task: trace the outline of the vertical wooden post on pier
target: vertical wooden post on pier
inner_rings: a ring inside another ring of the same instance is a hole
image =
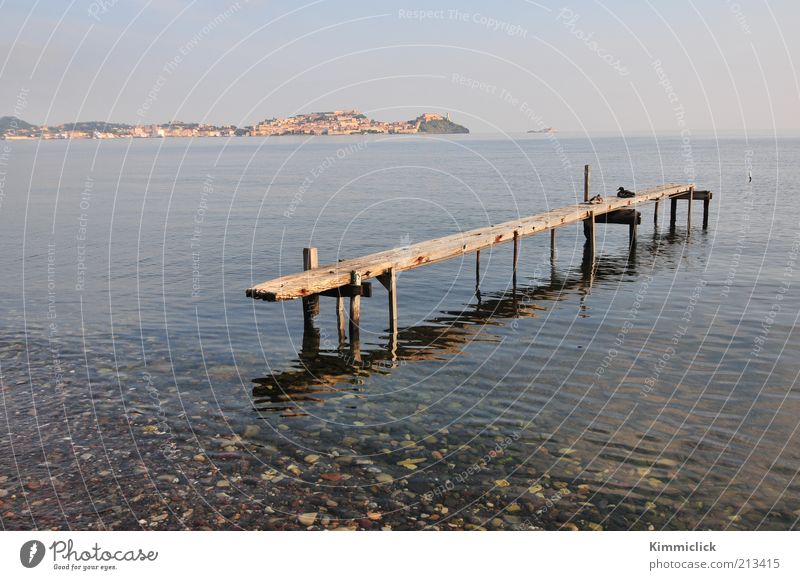
[[[303,307],[304,321],[308,322],[316,316],[319,312],[319,295],[311,295],[302,299]],[[316,247],[307,247],[303,249],[303,267],[304,271],[310,270],[318,267],[318,252]]]
[[[350,296],[350,318],[349,322],[350,340],[350,348],[356,360],[360,360],[360,303],[361,295],[355,292]],[[361,285],[361,277],[360,273],[352,270],[350,284],[354,290]]]
[[[584,202],[588,202],[590,195],[590,186],[591,166],[587,164],[584,168]]]
[[[396,270],[393,268],[384,274],[378,277],[378,279],[388,292],[389,322],[390,340],[389,345],[390,357],[392,361],[396,360],[397,352],[398,326],[396,283]]]
[[[389,328],[392,333],[397,332],[397,309],[396,286],[396,271],[392,268],[382,275],[378,276],[378,279],[388,292],[389,320]]]
[[[513,276],[512,278],[513,282],[513,286],[516,287],[517,273],[517,269],[519,254],[519,232],[514,230],[513,249]]]
[[[584,222],[584,231],[588,246],[591,265],[593,267],[595,260],[595,214],[593,210],[589,212],[589,217]]]
[[[593,282],[596,261],[595,246],[595,216],[594,211],[589,211],[589,217],[584,222],[584,231],[586,235],[586,241],[584,245],[583,257],[581,267],[583,274],[583,279],[587,281],[590,289]]]
[[[480,250],[476,250],[476,259],[475,282],[475,294],[480,304],[481,299],[480,288]]]
[[[634,214],[634,220],[630,223],[629,228],[629,246],[631,247],[635,246],[637,238],[637,227],[638,215]]]
[[[707,194],[703,202],[703,229],[707,229],[708,225],[709,209],[710,201]]]
[[[658,225],[658,221],[659,201],[657,200],[655,201],[654,212],[654,225],[656,226]]]
[[[688,199],[687,222],[687,232],[691,227],[692,210],[693,202],[694,190],[694,186],[689,186]]]
[[[555,261],[556,255],[556,228],[550,230],[550,253],[551,263]]]
[[[336,298],[336,309],[338,338],[339,348],[343,346],[346,339],[345,317],[344,300],[345,299],[340,296]]]
[[[590,195],[591,166],[587,164],[584,167],[584,202],[588,202]],[[584,234],[588,240],[591,233],[592,238],[594,237],[594,213],[590,211],[591,220],[584,220]],[[592,243],[592,249],[593,247],[593,241]]]
[[[670,201],[671,205],[670,206],[670,228],[674,228],[676,224],[677,210],[677,199],[671,197]]]

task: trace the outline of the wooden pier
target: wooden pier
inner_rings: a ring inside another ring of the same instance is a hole
[[[606,197],[590,202],[590,167],[586,166],[584,176],[584,202],[482,228],[475,229],[364,256],[319,266],[316,248],[305,248],[303,252],[303,271],[264,282],[245,290],[248,297],[270,301],[303,299],[304,320],[312,320],[319,310],[319,295],[337,298],[337,314],[340,342],[345,338],[344,298],[350,298],[349,325],[351,347],[357,346],[361,296],[371,296],[370,278],[376,278],[388,291],[390,332],[397,333],[397,273],[459,257],[472,252],[476,253],[476,291],[480,276],[480,251],[506,242],[513,243],[512,276],[515,281],[521,238],[549,231],[551,235],[551,252],[555,252],[557,228],[583,222],[590,265],[595,260],[595,223],[629,225],[629,242],[635,245],[641,214],[634,208],[644,203],[655,202],[655,220],[657,224],[659,201],[668,199],[670,203],[670,227],[675,228],[678,200],[687,201],[687,227],[691,227],[692,201],[703,201],[703,228],[707,227],[711,191],[696,191],[694,184],[670,184],[639,191],[632,198]]]

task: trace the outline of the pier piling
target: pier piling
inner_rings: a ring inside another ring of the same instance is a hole
[[[594,211],[589,211],[589,217],[584,222],[584,231],[587,242],[589,256],[590,266],[594,266],[596,251],[595,253],[595,226],[596,224]]]
[[[481,273],[480,268],[480,254],[481,254],[480,250],[476,250],[476,257],[475,280],[475,294],[480,302],[480,277]]]
[[[350,297],[349,319],[350,347],[355,354],[360,351],[360,305],[361,297],[360,292],[354,291]],[[350,282],[351,289],[361,288],[361,273],[352,270]]]
[[[319,295],[312,295],[303,298],[303,305],[304,321],[310,321],[319,314]],[[307,247],[303,249],[303,270],[307,271],[318,267],[318,252],[316,247]]]
[[[677,211],[677,199],[670,199],[671,206],[670,207],[670,227],[671,229],[675,228],[676,223]]]
[[[590,198],[590,186],[591,170],[591,166],[587,164],[584,167],[584,202],[588,202]]]
[[[340,296],[336,298],[336,306],[337,326],[339,347],[342,348],[346,340],[346,324],[344,304],[344,298]]]
[[[392,268],[386,273],[378,277],[378,279],[388,292],[389,326],[390,332],[395,333],[397,332],[397,308],[396,285],[396,271]]]

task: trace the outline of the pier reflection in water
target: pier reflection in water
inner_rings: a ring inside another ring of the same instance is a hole
[[[386,333],[384,348],[362,350],[360,340],[348,343],[340,331],[338,348],[321,348],[321,333],[313,318],[305,319],[302,344],[295,367],[253,379],[253,403],[258,412],[279,413],[283,416],[307,415],[305,406],[359,396],[363,389],[364,378],[374,374],[387,374],[400,365],[416,362],[445,359],[461,353],[463,346],[473,341],[491,342],[500,339],[490,331],[492,326],[503,326],[518,318],[531,318],[548,309],[547,303],[562,300],[566,293],[578,293],[581,297],[581,308],[596,281],[618,279],[622,276],[636,274],[637,251],[651,255],[654,259],[665,258],[670,262],[674,246],[686,242],[685,231],[672,228],[666,233],[655,232],[650,240],[639,239],[639,247],[633,243],[626,254],[614,256],[598,256],[593,258],[588,242],[584,246],[580,268],[559,271],[555,249],[551,251],[549,280],[547,284],[517,285],[514,275],[510,290],[489,292],[480,290],[480,267],[477,261],[475,300],[461,310],[447,310],[423,323]]]

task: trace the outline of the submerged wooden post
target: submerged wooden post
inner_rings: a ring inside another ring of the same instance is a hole
[[[514,232],[513,247],[513,285],[516,286],[517,273],[517,269],[519,253],[519,235],[517,231]]]
[[[475,294],[478,299],[479,303],[481,299],[480,290],[480,250],[476,250],[476,259],[475,282]]]
[[[396,282],[396,270],[393,268],[384,274],[378,277],[378,279],[388,292],[389,326],[390,335],[389,340],[389,351],[391,360],[395,361],[397,357],[398,322],[397,307]]]
[[[638,216],[634,215],[634,219],[629,226],[629,244],[632,248],[636,244],[637,236],[637,217]]]
[[[393,333],[397,331],[397,309],[396,286],[396,272],[393,268],[384,274],[378,277],[378,279],[388,292],[389,324],[389,330]]]
[[[350,347],[357,360],[360,358],[360,330],[359,326],[360,320],[360,302],[361,296],[357,293],[353,293],[350,298],[350,313],[349,327],[350,335]],[[352,270],[350,284],[352,287],[361,286],[361,277],[360,273]]]
[[[345,321],[344,298],[340,297],[336,297],[336,304],[337,327],[338,335],[338,340],[340,348],[342,347],[346,339]]]
[[[655,201],[654,212],[654,225],[658,226],[658,218],[659,204],[659,200]]]
[[[710,201],[707,195],[703,202],[704,206],[703,207],[703,229],[707,229],[708,225],[709,209]]]
[[[595,268],[595,214],[592,210],[589,217],[584,222],[584,230],[586,234],[586,241],[584,245],[583,259],[581,265],[584,280],[588,281],[590,288],[592,284]]]
[[[593,267],[595,260],[595,214],[592,210],[589,217],[584,222],[585,230],[585,235],[587,240],[590,257],[591,266]]]
[[[670,201],[671,205],[670,206],[670,228],[674,228],[676,224],[677,208],[677,199],[673,198]]]
[[[302,355],[305,356],[312,357],[319,353],[321,341],[321,331],[316,326],[311,318],[304,319],[302,342]]]
[[[584,168],[584,202],[588,202],[590,195],[590,184],[591,166],[587,164]]]
[[[319,295],[315,295],[304,297],[302,301],[303,305],[304,320],[309,321],[319,314]],[[307,247],[303,249],[303,267],[304,271],[310,270],[318,267],[318,252],[316,247]]]
[[[688,199],[687,222],[687,230],[691,229],[691,223],[692,211],[694,192],[694,185],[689,187]]]

